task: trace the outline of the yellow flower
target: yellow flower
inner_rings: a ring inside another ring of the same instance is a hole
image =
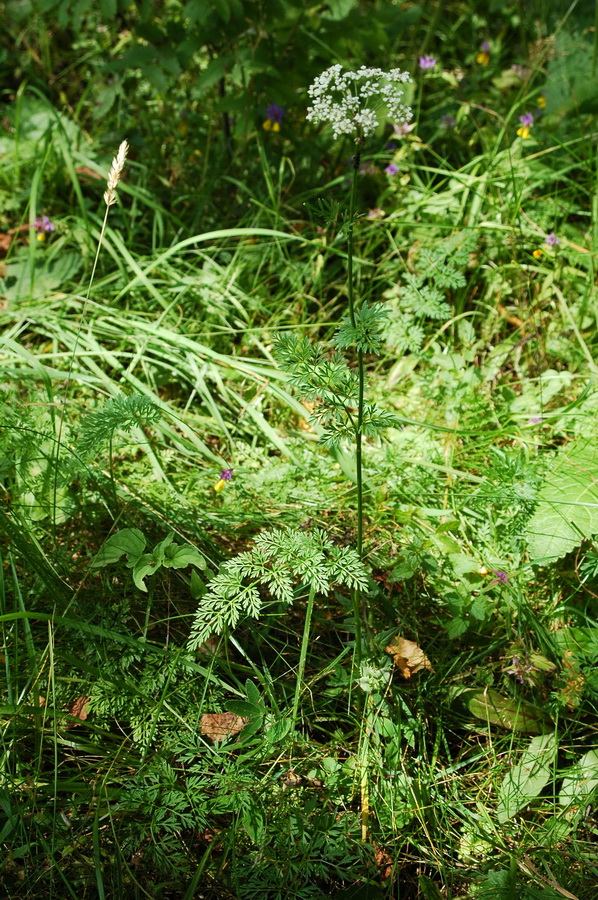
[[[267,131],[271,130],[272,128],[273,123],[271,119],[265,119],[263,123],[263,129]]]
[[[43,242],[46,240],[46,236],[45,233],[41,232],[37,234],[37,241],[39,242]]]
[[[532,254],[536,259],[540,259],[542,257],[543,253],[544,252],[540,249],[538,248],[533,250]]]
[[[541,95],[537,97],[536,101],[537,105],[540,109],[544,109],[546,106],[546,102],[547,104],[546,98],[542,95]]]
[[[224,479],[221,478],[214,486],[214,491],[219,492],[221,492],[224,488],[226,483]]]
[[[484,51],[480,51],[476,57],[476,63],[484,66],[488,66],[490,60],[490,56],[488,52]]]
[[[524,140],[529,139],[531,132],[530,127],[526,125],[522,125],[521,127],[517,129],[517,135],[521,137]]]

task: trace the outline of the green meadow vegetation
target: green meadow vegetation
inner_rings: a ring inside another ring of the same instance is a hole
[[[297,0],[8,0],[0,4],[0,754],[0,890],[6,898],[205,900],[383,900],[594,900],[598,894],[598,424],[598,6],[589,0],[336,0],[308,5]]]

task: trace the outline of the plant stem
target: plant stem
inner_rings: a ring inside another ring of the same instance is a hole
[[[291,731],[291,735],[294,731],[297,718],[299,702],[304,673],[309,642],[310,629],[315,597],[315,583],[311,582],[307,606],[298,668],[292,714]]]
[[[358,374],[358,412],[355,433],[356,454],[355,452],[356,470],[357,504],[357,551],[361,558],[363,551],[363,489],[362,466],[362,434],[365,378],[363,351],[359,349],[357,354]],[[353,234],[357,181],[360,163],[360,152],[356,151],[353,161],[353,173],[350,196],[348,230],[348,262],[347,266],[349,313],[352,326],[356,327],[353,267],[353,259],[354,247]],[[353,595],[355,626],[356,664],[358,668],[361,661],[361,593],[357,588]]]

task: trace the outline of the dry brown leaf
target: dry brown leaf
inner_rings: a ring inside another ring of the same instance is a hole
[[[87,719],[89,711],[89,706],[90,696],[80,696],[75,699],[67,709],[68,713],[72,716],[83,721]]]
[[[394,860],[387,852],[387,851],[374,844],[375,853],[374,854],[375,861],[380,870],[380,877],[384,880],[390,877],[392,873]]]
[[[384,650],[393,656],[394,663],[399,669],[405,679],[409,679],[413,673],[414,674],[424,669],[432,669],[431,663],[421,648],[415,643],[402,637],[397,636],[391,640],[390,644]]]
[[[247,722],[249,718],[239,716],[233,713],[215,713],[211,714],[203,714],[200,723],[200,729],[202,734],[214,741],[221,741],[240,732]]]

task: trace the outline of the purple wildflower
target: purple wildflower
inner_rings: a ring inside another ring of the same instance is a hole
[[[386,145],[386,149],[390,151],[394,151],[396,150],[398,145],[396,141],[389,141]]]
[[[456,119],[450,114],[444,114],[441,119],[441,123],[444,128],[449,129],[454,128],[456,124]]]
[[[264,112],[266,118],[275,123],[281,124],[284,117],[286,113],[285,109],[281,107],[272,102]]]
[[[509,580],[507,573],[503,571],[499,570],[494,570],[493,573],[498,580],[505,584],[508,584]]]
[[[534,117],[532,113],[528,112],[519,117],[519,120],[524,127],[531,127],[534,123]]]
[[[264,130],[268,131],[279,132],[283,118],[287,112],[283,108],[272,102],[264,112],[265,118],[263,125]]]
[[[390,163],[385,169],[385,171],[389,176],[393,176],[397,174],[399,170],[398,166],[394,163]]]
[[[541,424],[542,422],[542,417],[538,416],[535,416],[528,419],[528,424]]]
[[[227,469],[223,469],[220,474],[220,478],[225,481],[232,480],[234,468],[229,468]]]
[[[536,667],[532,665],[526,655],[524,660],[517,656],[513,656],[511,662],[512,663],[510,668],[504,669],[505,674],[510,674],[516,677],[520,684],[524,684],[526,680],[531,685],[535,684],[534,678],[532,673],[538,671]]]
[[[545,242],[547,245],[552,246],[560,244],[560,238],[556,236],[555,232],[553,231],[546,236]]]
[[[54,223],[50,220],[48,216],[44,215],[41,218],[39,217],[35,219],[34,226],[35,230],[41,233],[52,233],[55,231],[55,227]]]
[[[419,56],[419,68],[425,71],[430,70],[434,68],[437,62],[437,58],[431,56],[425,55],[427,56]]]
[[[483,52],[488,53],[490,50],[490,45],[488,41],[484,40],[480,45],[480,50]]]

